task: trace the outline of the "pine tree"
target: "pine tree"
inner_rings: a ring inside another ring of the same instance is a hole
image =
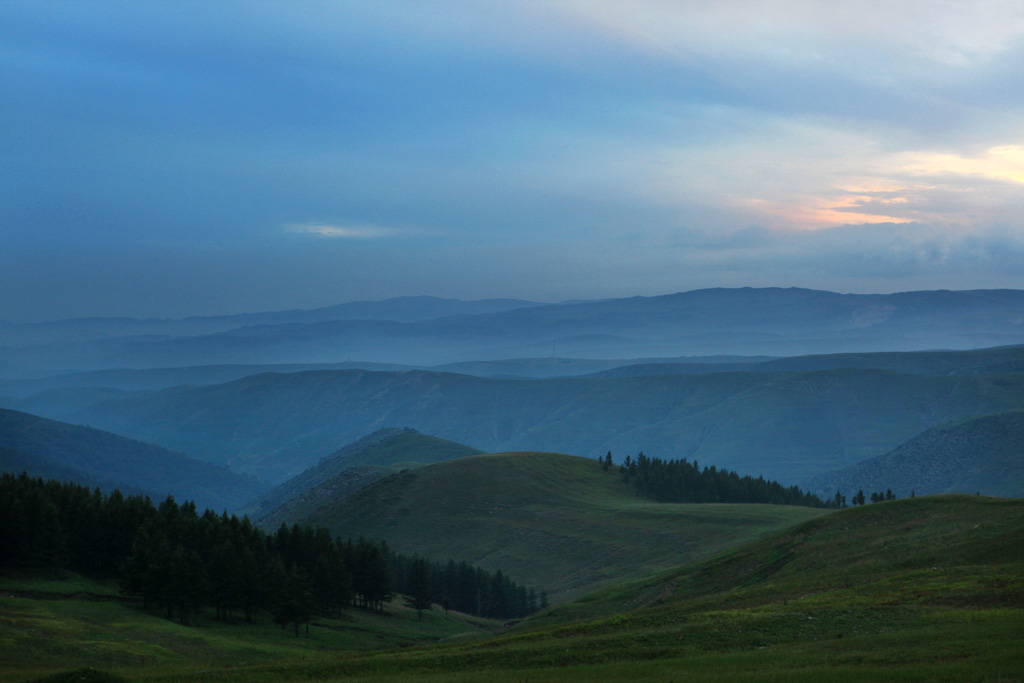
[[[422,620],[422,611],[431,609],[433,601],[432,597],[428,570],[425,560],[416,557],[411,564],[406,579],[406,594],[404,601],[407,606],[418,611],[418,620]]]

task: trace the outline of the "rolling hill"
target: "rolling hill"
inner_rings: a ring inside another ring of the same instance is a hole
[[[565,602],[599,586],[703,557],[734,544],[821,514],[820,509],[763,505],[678,505],[653,503],[639,498],[614,470],[604,471],[595,460],[548,453],[505,453],[460,458],[388,476],[301,519],[283,520],[319,525],[346,537],[386,538],[391,548],[441,561],[457,557],[490,570],[501,569],[524,584],[546,589],[554,602]]]
[[[307,678],[417,676],[420,680],[573,681],[681,680],[717,683],[730,681],[1019,680],[1024,658],[1018,640],[1024,621],[1024,560],[1018,546],[1024,527],[1024,501],[962,496],[942,496],[893,501],[828,513],[701,560],[652,575],[613,584],[572,603],[558,605],[497,637],[401,652],[372,653],[305,668]],[[250,676],[270,670],[247,671]]]
[[[198,506],[217,510],[232,509],[253,498],[265,487],[253,478],[240,475],[224,467],[192,459],[182,454],[99,430],[64,423],[16,411],[0,409],[0,462],[6,471],[17,473],[25,471],[34,476],[69,480],[110,491],[117,487],[126,493],[146,493],[159,502],[170,493],[181,499],[194,500]]]
[[[774,610],[837,610],[856,605],[898,606],[911,605],[964,607],[994,604],[1023,609],[1024,559],[1019,551],[1019,535],[1024,529],[1024,500],[951,495],[890,501],[834,511],[708,559],[600,590],[573,604],[554,609],[538,620],[550,623],[569,623],[599,615],[641,612],[649,609],[694,610],[750,609],[756,606],[774,606]]]
[[[386,428],[375,432],[337,451],[288,481],[263,494],[240,510],[237,514],[247,514],[272,529],[283,519],[295,519],[311,513],[324,504],[348,494],[394,471],[481,453],[478,449],[419,433],[413,429]]]
[[[850,498],[859,489],[869,492],[892,490],[899,497],[945,493],[979,493],[998,496],[1024,496],[1024,411],[1014,411],[944,424],[925,431],[886,454],[866,460],[849,467],[815,476],[801,485],[824,496],[839,490]]]
[[[232,467],[275,483],[285,481],[366,432],[398,424],[488,451],[536,450],[569,452],[595,457],[611,450],[617,461],[641,450],[653,457],[693,459],[790,484],[885,453],[926,429],[948,421],[1024,408],[1024,372],[995,375],[929,376],[870,370],[827,370],[808,372],[746,372],[613,378],[562,378],[542,380],[502,380],[432,372],[373,372],[355,370],[256,375],[225,384],[139,393],[51,415],[58,419],[92,425]]]
[[[355,609],[342,620],[320,619],[313,622],[310,637],[297,638],[268,623],[250,628],[222,624],[209,615],[203,628],[186,628],[117,601],[116,587],[83,581],[5,581],[0,613],[10,644],[10,680],[24,680],[65,670],[48,681],[191,680],[202,677],[223,681],[371,680],[378,681],[588,681],[681,680],[708,683],[735,681],[1016,681],[1024,664],[1018,636],[1024,626],[1024,563],[1018,543],[1024,528],[1024,502],[969,496],[943,496],[900,500],[838,511],[807,520],[695,562],[612,584],[577,601],[556,606],[498,634],[477,638],[466,631],[494,628],[434,609],[420,622],[410,610],[393,606],[394,614],[379,617]]]

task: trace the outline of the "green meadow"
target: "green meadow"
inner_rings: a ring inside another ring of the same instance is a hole
[[[4,577],[0,589],[0,681],[25,681],[57,671],[89,667],[128,676],[186,677],[201,671],[210,672],[286,662],[291,666],[302,666],[344,653],[354,653],[491,634],[502,627],[499,623],[452,612],[447,617],[439,606],[424,613],[422,619],[396,599],[382,616],[358,609],[348,609],[341,619],[318,618],[311,623],[308,635],[295,636],[291,628],[281,629],[264,614],[255,625],[239,620],[229,624],[215,620],[213,610],[203,613],[198,627],[187,627],[143,610],[138,602],[118,600],[116,585],[74,577],[57,580]]]
[[[460,458],[393,475],[338,501],[325,505],[312,515],[284,520],[328,527],[334,535],[386,539],[392,547],[440,561],[462,559],[492,571],[500,569],[520,583],[547,592],[552,602],[565,602],[582,596],[599,586],[673,567],[823,514],[823,510],[798,506],[657,503],[638,497],[635,488],[623,482],[615,467],[605,471],[594,460],[552,453],[504,453]]]
[[[129,680],[164,681],[736,681],[1018,681],[1024,674],[1024,553],[1019,542],[1024,530],[1024,501],[965,496],[945,496],[901,500],[830,512],[690,564],[608,586],[574,602],[558,605],[517,625],[505,626],[445,614],[436,607],[420,622],[395,602],[384,617],[349,609],[345,620],[317,620],[305,638],[266,623],[225,625],[206,618],[199,627],[185,628],[113,600],[111,588],[81,582],[5,581],[1,608],[3,680],[26,681],[85,666]]]

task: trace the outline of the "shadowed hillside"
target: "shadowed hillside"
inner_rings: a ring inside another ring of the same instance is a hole
[[[884,453],[926,429],[951,420],[1018,409],[1024,406],[1024,374],[953,376],[927,376],[871,370],[827,370],[810,372],[673,375],[613,379],[567,378],[540,380],[497,380],[434,372],[372,372],[353,370],[258,375],[222,385],[176,388],[109,401],[57,416],[149,441],[273,481],[289,479],[334,451],[339,443],[350,443],[373,430],[397,424],[492,452],[518,450],[571,452],[593,457],[612,451],[617,461],[641,450],[651,457],[684,458],[791,483]]]
[[[765,372],[782,372],[851,369],[871,369],[922,375],[972,375],[992,373],[1024,372],[1024,346],[1001,347],[956,351],[913,351],[811,355],[774,359],[736,359],[729,361],[686,362],[668,359],[657,362],[625,364],[593,374],[600,377],[624,377],[669,374],[685,374],[742,371]]]
[[[323,504],[348,494],[386,475],[395,468],[406,468],[482,453],[478,449],[419,433],[412,429],[386,428],[373,433],[337,451],[292,479],[264,494],[238,512],[255,518],[259,523],[274,526],[282,519],[290,519],[310,514]],[[275,510],[284,505],[285,510]]]
[[[108,491],[118,487],[125,493],[143,492],[160,501],[169,494],[193,500],[200,506],[217,510],[232,509],[250,499],[263,488],[257,480],[237,474],[227,468],[192,459],[182,454],[99,430],[64,423],[16,411],[0,409],[0,462],[5,470],[16,474],[25,471],[35,477],[67,479],[91,486],[99,486]]]
[[[957,492],[1002,496],[1024,496],[1024,410],[964,420],[929,429],[888,453],[840,470],[824,473],[806,481],[806,488],[824,495],[839,490],[850,497],[859,489],[869,492],[891,490],[899,497]]]

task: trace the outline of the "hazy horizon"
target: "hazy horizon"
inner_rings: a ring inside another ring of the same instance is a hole
[[[222,3],[191,5],[103,0],[54,3],[14,0],[0,4],[1,144],[5,164],[0,203],[0,320],[27,322],[86,317],[189,317],[291,309],[422,294],[457,299],[515,298],[546,302],[656,295],[713,287],[802,287],[850,294],[1024,287],[1024,89],[1017,87],[1024,50],[1024,4],[1011,1],[929,3],[921,0],[830,2],[526,2]]]
[[[379,299],[366,299],[332,302],[322,306],[294,307],[279,309],[269,309],[230,310],[221,313],[203,314],[188,314],[177,316],[158,316],[154,315],[140,316],[108,316],[102,315],[30,320],[17,320],[0,319],[3,322],[17,325],[56,322],[67,320],[112,319],[120,318],[141,320],[146,318],[155,319],[178,320],[193,318],[244,316],[265,313],[285,312],[289,310],[314,310],[348,304],[373,304],[396,300],[410,299],[435,299],[466,302],[495,300],[523,301],[528,304],[551,305],[562,305],[641,297],[650,298],[669,296],[705,290],[722,289],[802,289],[810,291],[821,291],[844,295],[884,295],[926,291],[973,291],[1024,290],[1024,288],[975,288],[959,290],[950,290],[946,287],[927,290],[906,290],[851,292],[828,290],[815,288],[766,286],[762,287],[738,286],[736,287],[710,287],[640,295],[625,295],[621,297],[597,297],[590,299],[572,299],[556,300],[522,299],[518,297],[485,297],[478,299],[451,297],[437,297],[431,294],[400,294]]]

